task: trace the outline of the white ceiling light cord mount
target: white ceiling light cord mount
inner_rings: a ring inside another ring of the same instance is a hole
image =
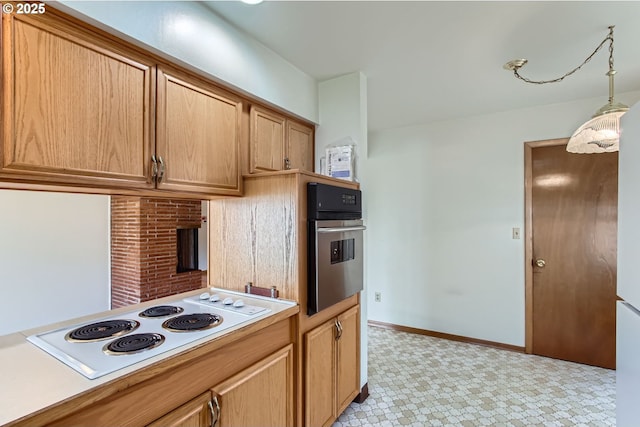
[[[619,150],[620,118],[630,107],[614,101],[614,76],[616,72],[613,67],[613,59],[614,41],[613,30],[615,26],[609,26],[609,33],[589,56],[578,66],[557,79],[535,81],[520,75],[519,71],[528,61],[524,59],[516,59],[508,62],[502,67],[513,72],[515,77],[528,83],[537,84],[556,83],[573,74],[589,62],[605,43],[609,41],[609,69],[606,74],[609,78],[609,94],[608,103],[597,110],[590,120],[585,123],[573,133],[567,145],[567,151],[574,153],[594,153],[613,152]]]

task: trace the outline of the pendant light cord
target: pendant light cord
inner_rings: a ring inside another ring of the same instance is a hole
[[[513,66],[513,70],[515,77],[528,83],[537,84],[555,83],[560,81],[573,74],[580,69],[593,58],[593,57],[602,47],[608,40],[610,42],[609,51],[609,71],[608,75],[611,75],[615,73],[613,69],[613,45],[614,41],[613,34],[613,30],[615,26],[609,26],[609,32],[607,36],[597,47],[584,61],[582,64],[558,78],[550,80],[542,80],[538,81],[529,79],[520,75],[518,70],[525,64]],[[612,98],[611,93],[610,95],[610,101]]]

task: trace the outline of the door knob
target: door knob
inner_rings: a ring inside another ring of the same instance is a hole
[[[536,266],[541,268],[545,267],[546,263],[545,260],[541,259],[538,259],[534,261]]]

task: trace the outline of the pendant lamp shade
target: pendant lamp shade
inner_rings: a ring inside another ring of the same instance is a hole
[[[612,152],[619,151],[620,125],[620,118],[627,110],[622,111],[617,111],[595,116],[584,124],[574,132],[569,141],[566,148],[567,152],[586,154]]]

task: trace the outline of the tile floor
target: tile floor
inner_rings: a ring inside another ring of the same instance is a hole
[[[370,326],[368,330],[369,348],[369,371],[368,380],[370,396],[363,404],[352,403],[332,427],[364,426],[615,426],[615,371],[530,355],[401,332]]]

